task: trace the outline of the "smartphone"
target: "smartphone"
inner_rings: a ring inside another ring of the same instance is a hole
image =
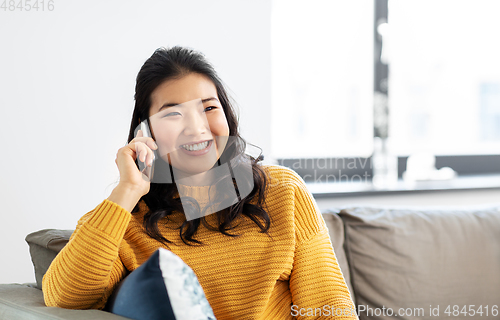
[[[139,167],[139,169],[143,174],[149,178],[149,182],[153,180],[154,168],[155,166],[156,154],[155,150],[151,150],[153,151],[153,159],[151,167],[147,166],[146,163],[141,161],[137,158],[137,162]],[[143,134],[143,137],[152,137],[149,127],[148,120],[143,120],[140,125],[140,128]]]

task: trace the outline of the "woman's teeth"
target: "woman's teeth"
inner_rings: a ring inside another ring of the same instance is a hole
[[[199,150],[204,149],[208,146],[209,141],[206,141],[201,143],[190,145],[182,145],[181,147],[189,151],[195,151]]]

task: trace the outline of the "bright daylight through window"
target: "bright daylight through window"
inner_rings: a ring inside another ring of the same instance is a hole
[[[389,119],[389,134],[393,152],[400,156],[407,156],[420,152],[429,152],[435,155],[483,155],[500,154],[500,47],[498,40],[500,0],[412,0],[398,1],[388,0],[388,23],[383,31],[382,60],[389,65],[388,95]],[[343,1],[320,0],[314,1],[292,1],[274,0],[272,13],[273,121],[272,152],[274,158],[370,157],[373,151],[374,63],[374,1],[359,0]]]
[[[272,68],[273,79],[272,118],[272,153],[275,158],[292,158],[346,156],[368,157],[372,153],[373,127],[373,7],[367,1],[361,1],[274,1],[272,17]]]

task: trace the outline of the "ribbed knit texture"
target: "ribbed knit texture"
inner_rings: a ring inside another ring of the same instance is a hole
[[[352,310],[354,307],[342,274],[336,260],[324,221],[315,202],[303,181],[293,170],[280,166],[263,166],[269,178],[269,183],[266,190],[266,209],[271,219],[270,237],[265,234],[247,217],[235,221],[235,229],[231,232],[241,236],[234,238],[210,231],[201,224],[194,238],[204,242],[203,246],[188,246],[182,243],[177,227],[186,219],[182,213],[174,213],[168,225],[160,223],[160,230],[165,237],[175,243],[168,248],[183,259],[194,271],[218,320],[231,319],[358,319],[354,316],[325,316],[325,310]],[[147,260],[151,254],[163,245],[145,234],[142,225],[142,219],[148,208],[140,201],[140,213],[132,214],[109,200],[105,200],[81,218],[69,242],[53,261],[43,280],[43,292],[46,305],[77,309],[102,309],[117,283],[130,271],[134,270]],[[195,187],[183,188],[183,193],[202,194]],[[292,305],[305,316],[292,316]],[[208,215],[208,222],[215,226],[215,215]]]

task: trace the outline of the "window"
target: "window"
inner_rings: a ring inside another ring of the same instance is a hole
[[[368,156],[372,153],[373,125],[373,6],[367,5],[367,0],[345,1],[298,1],[278,0],[273,2],[272,23],[272,64],[273,68],[272,133],[272,152],[274,157],[280,158],[301,157]]]
[[[497,40],[500,21],[496,15],[500,10],[500,2],[495,0],[462,1],[458,0],[415,0],[335,1],[331,0],[297,1],[274,0],[272,18],[272,93],[272,156],[282,164],[291,166],[299,160],[306,164],[306,159],[352,159],[361,163],[372,155],[374,136],[374,105],[381,96],[374,94],[374,65],[378,59],[388,65],[390,79],[387,83],[389,114],[389,133],[393,152],[399,156],[399,177],[404,170],[406,158],[412,154],[425,151],[437,155],[436,167],[456,165],[459,174],[500,172],[500,59],[500,47]],[[387,24],[377,29],[375,6],[385,5]],[[374,39],[380,34],[382,41],[382,53],[375,51]],[[358,174],[369,169],[357,167],[354,172]],[[482,168],[472,168],[479,161],[483,161]]]
[[[395,150],[400,155],[407,155],[419,151],[427,151],[442,155],[488,154],[500,152],[500,47],[498,43],[500,24],[498,17],[500,10],[500,2],[496,0],[464,1],[456,0],[410,0],[412,1],[389,1],[388,56],[390,68],[389,87],[390,124]]]

